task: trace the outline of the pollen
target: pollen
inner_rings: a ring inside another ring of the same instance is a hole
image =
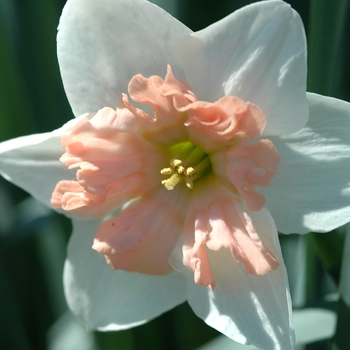
[[[168,178],[160,182],[169,190],[173,190],[180,182],[184,181],[187,187],[191,189],[193,188],[192,176],[196,170],[192,167],[185,168],[181,160],[177,159],[172,159],[170,162],[170,167],[162,169],[160,172],[163,175],[172,175]]]
[[[211,163],[208,155],[203,150],[189,142],[186,142],[175,146],[169,151],[175,155],[170,161],[169,167],[163,168],[160,172],[161,174],[170,177],[160,182],[169,190],[173,190],[179,183],[184,182],[189,189],[193,189],[195,179],[196,180],[208,172],[211,168]]]

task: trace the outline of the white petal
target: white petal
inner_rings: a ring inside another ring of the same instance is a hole
[[[103,256],[96,252],[91,247],[95,233],[99,224],[98,220],[81,221],[73,220],[74,230],[68,248],[68,257],[66,261],[64,272],[64,283],[67,302],[71,310],[92,329],[111,330],[117,330],[129,328],[147,321],[185,301],[185,282],[181,275],[176,272],[163,276],[154,276],[113,270],[107,264]]]
[[[177,76],[183,75],[173,53],[175,43],[180,39],[191,32],[188,28],[157,6],[143,0],[69,0],[64,9],[60,22],[57,40],[58,44],[58,55],[60,67],[65,89],[70,103],[76,116],[84,113],[96,111],[105,106],[115,108],[119,101],[121,93],[126,93],[129,80],[136,74],[140,73],[146,76],[156,74],[164,77],[166,72],[166,64],[171,64]]]
[[[300,17],[289,5],[281,1],[262,1],[242,8],[220,21],[199,32],[193,34],[181,43],[178,54],[185,72],[187,80],[191,85],[199,99],[213,101],[225,95],[235,95],[245,100],[250,101],[259,106],[265,114],[268,122],[264,134],[269,135],[289,134],[298,130],[304,126],[307,120],[308,110],[305,93],[306,89],[306,45],[303,27]]]
[[[279,231],[285,233],[305,233],[309,231],[315,231],[320,232],[329,231],[350,221],[350,104],[346,102],[332,98],[313,94],[307,94],[310,106],[310,117],[306,127],[290,136],[270,138],[278,149],[282,160],[276,176],[272,180],[271,185],[261,189],[267,198],[266,205],[274,218]]]
[[[21,137],[0,143],[0,172],[3,177],[9,181],[22,188],[47,206],[51,207],[50,202],[52,193],[58,181],[65,179],[70,180],[75,179],[75,171],[69,171],[65,165],[58,160],[65,151],[61,146],[61,135],[71,129],[79,119],[74,119],[67,123],[62,127],[52,132]]]
[[[284,350],[293,349],[294,339],[294,334],[291,327],[291,307],[287,277],[279,245],[277,233],[273,220],[268,211],[264,209],[258,212],[248,212],[262,241],[268,246],[278,259],[281,267],[263,276],[248,275],[243,266],[235,262],[227,249],[216,252],[210,252],[210,261],[216,282],[216,288],[212,291],[199,285],[195,285],[193,281],[193,273],[182,266],[181,262],[172,257],[172,262],[187,278],[188,301],[195,313],[211,326],[237,342],[245,344],[251,343],[259,348],[267,350]]]

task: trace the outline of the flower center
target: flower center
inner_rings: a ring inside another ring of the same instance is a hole
[[[173,190],[180,182],[184,182],[189,189],[193,189],[193,182],[208,172],[212,166],[208,155],[199,147],[194,145],[190,142],[184,142],[171,147],[169,152],[175,156],[170,159],[170,167],[163,168],[159,173],[170,177],[160,182],[169,190]]]

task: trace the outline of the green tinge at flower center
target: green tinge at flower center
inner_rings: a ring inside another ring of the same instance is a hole
[[[189,189],[193,189],[193,182],[208,172],[212,166],[208,155],[200,148],[194,145],[190,142],[185,142],[172,146],[170,149],[170,153],[175,155],[170,159],[170,167],[164,168],[160,171],[162,175],[170,176],[161,182],[168,190],[173,190],[180,182],[184,182]]]

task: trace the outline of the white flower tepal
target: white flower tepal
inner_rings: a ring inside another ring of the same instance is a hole
[[[195,33],[157,6],[143,0],[68,0],[61,17],[57,39],[59,63],[66,93],[76,118],[54,132],[15,139],[0,144],[0,171],[5,178],[26,190],[40,201],[72,218],[74,229],[69,245],[64,274],[65,292],[70,309],[92,329],[109,330],[126,329],[143,323],[187,300],[196,314],[210,325],[237,342],[254,345],[265,350],[286,350],[295,348],[288,283],[277,233],[305,233],[309,231],[328,231],[350,221],[350,105],[342,101],[306,92],[306,44],[303,26],[299,16],[288,4],[277,0],[254,3]]]

